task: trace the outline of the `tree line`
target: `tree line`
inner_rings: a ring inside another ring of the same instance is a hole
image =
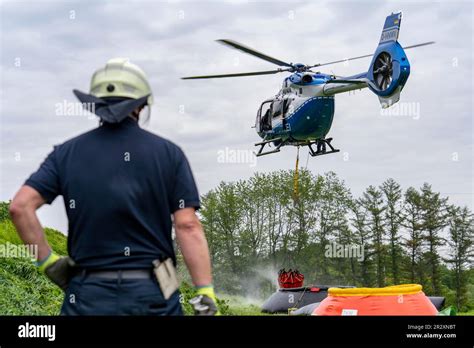
[[[354,197],[345,183],[332,172],[317,176],[306,170],[299,171],[298,190],[294,190],[294,170],[256,174],[247,180],[221,184],[203,196],[200,213],[210,247],[216,285],[228,293],[242,294],[250,287],[264,296],[274,289],[272,278],[280,268],[296,268],[305,275],[305,284],[348,285],[378,287],[403,283],[420,283],[426,294],[444,296],[459,309],[468,309],[474,306],[472,295],[474,289],[472,264],[474,220],[472,212],[466,207],[459,207],[451,204],[427,183],[418,189],[411,187],[405,190],[393,179],[388,179],[380,185],[367,187],[360,197]],[[363,253],[357,257],[338,257],[329,253],[336,244],[341,251],[355,248]]]
[[[246,180],[221,184],[202,196],[202,207],[199,212],[210,247],[216,286],[225,293],[265,297],[275,290],[278,269],[283,268],[296,268],[305,275],[305,284],[346,285],[377,287],[403,283],[420,283],[427,294],[445,296],[448,302],[462,311],[474,308],[474,290],[473,249],[474,221],[473,214],[468,208],[452,205],[426,182],[420,189],[409,187],[404,191],[394,179],[388,179],[379,186],[370,186],[358,197],[354,197],[345,183],[332,172],[317,176],[306,170],[299,171],[298,190],[294,190],[294,170],[258,173]],[[364,252],[360,255],[327,255],[335,244],[344,248],[358,248]],[[9,219],[8,202],[0,202],[0,221]]]

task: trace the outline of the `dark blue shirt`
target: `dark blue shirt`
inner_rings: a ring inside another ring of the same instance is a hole
[[[37,171],[24,183],[38,191],[47,203],[51,203],[59,194],[63,196],[69,223],[68,242],[68,252],[78,265],[85,268],[116,269],[149,268],[153,260],[166,256],[175,258],[171,233],[172,227],[171,214],[180,208],[191,207],[200,208],[199,196],[188,161],[180,148],[171,142],[140,128],[133,119],[129,118],[119,124],[105,124],[55,147]]]

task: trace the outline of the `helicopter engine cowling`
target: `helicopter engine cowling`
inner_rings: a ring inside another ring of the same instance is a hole
[[[368,86],[373,92],[379,96],[382,107],[388,107],[399,100],[400,93],[408,79],[410,72],[410,65],[404,50],[397,41],[391,41],[378,46],[375,52],[367,74]]]
[[[301,78],[301,82],[306,83],[311,83],[313,80],[313,76],[310,74],[304,74]]]

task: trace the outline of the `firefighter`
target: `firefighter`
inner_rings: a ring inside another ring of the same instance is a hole
[[[92,75],[89,93],[73,91],[82,104],[101,119],[98,127],[54,147],[37,171],[28,178],[15,196],[10,206],[10,213],[19,235],[25,244],[38,245],[37,267],[66,292],[61,311],[62,315],[182,315],[175,268],[176,262],[172,236],[172,224],[186,265],[199,296],[192,301],[201,314],[218,314],[212,282],[210,260],[207,243],[200,221],[194,212],[200,207],[200,200],[191,169],[184,153],[177,145],[140,127],[139,122],[148,119],[153,97],[146,75],[139,67],[122,58],[114,58]],[[59,194],[63,197],[68,219],[68,257],[58,255],[50,248],[36,213],[41,206],[52,203]]]

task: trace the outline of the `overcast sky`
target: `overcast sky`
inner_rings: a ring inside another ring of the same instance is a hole
[[[156,101],[148,129],[175,142],[184,149],[190,161],[201,193],[207,192],[220,182],[248,178],[255,172],[294,168],[296,148],[286,147],[278,154],[258,158],[257,165],[218,163],[218,152],[226,149],[252,151],[259,138],[252,128],[259,103],[278,92],[283,75],[200,81],[181,81],[180,76],[275,69],[273,65],[215,43],[218,38],[233,39],[285,61],[314,64],[373,52],[377,45],[385,17],[393,11],[402,10],[403,16],[399,40],[402,46],[434,40],[436,45],[406,51],[411,67],[411,74],[401,96],[402,105],[415,107],[401,115],[382,115],[377,97],[367,89],[351,94],[337,94],[334,122],[329,135],[341,153],[307,159],[306,150],[302,150],[300,164],[315,173],[336,172],[357,196],[369,185],[378,185],[391,176],[405,188],[429,182],[453,203],[473,208],[473,129],[472,125],[473,73],[473,7],[470,1],[421,2],[375,1],[230,2],[140,1],[1,1],[1,92],[0,129],[1,135],[0,200],[9,200],[23,182],[39,165],[54,145],[97,126],[97,118],[56,115],[57,103],[75,102],[72,88],[87,91],[91,74],[111,57],[128,57],[145,70],[149,77]],[[63,202],[59,198],[51,205],[40,209],[40,218],[44,225],[67,231]],[[367,70],[370,59],[325,67],[323,72],[350,75]]]

